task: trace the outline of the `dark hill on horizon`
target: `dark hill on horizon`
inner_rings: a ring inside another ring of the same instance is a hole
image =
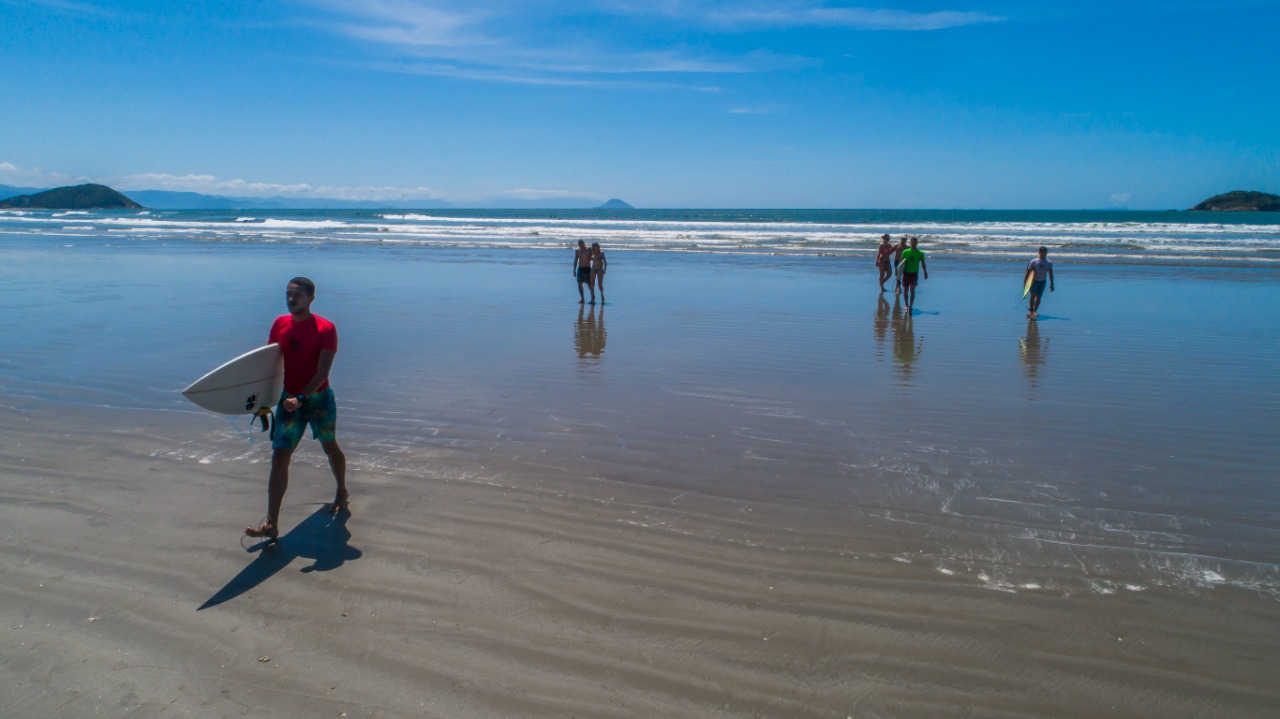
[[[635,209],[632,205],[622,200],[614,198],[592,209],[603,210],[628,210]]]
[[[1249,211],[1280,212],[1280,196],[1256,191],[1234,191],[1215,196],[1204,201],[1191,208],[1191,211]]]
[[[75,186],[61,187],[27,195],[21,195],[0,201],[0,208],[61,209],[143,209],[142,205],[109,187],[97,184],[84,184]]]

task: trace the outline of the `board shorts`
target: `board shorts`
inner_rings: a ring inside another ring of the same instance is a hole
[[[311,427],[313,438],[323,443],[335,442],[337,410],[335,398],[332,388],[327,388],[307,396],[301,407],[295,412],[287,412],[283,406],[284,400],[294,395],[282,394],[275,410],[275,424],[273,429],[272,444],[274,449],[295,449],[301,440],[307,426]]]
[[[1042,296],[1047,282],[1046,280],[1040,280],[1036,281],[1033,281],[1030,287],[1030,294],[1036,296]]]
[[[918,280],[919,272],[907,272],[903,271],[901,276],[902,280],[902,285],[905,287],[910,287],[917,286]]]
[[[589,282],[591,278],[591,268],[579,266],[577,270],[577,281],[581,283]]]

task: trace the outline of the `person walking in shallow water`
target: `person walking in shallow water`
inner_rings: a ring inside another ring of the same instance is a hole
[[[280,345],[284,363],[284,391],[276,407],[272,445],[273,449],[268,488],[268,511],[266,520],[256,527],[245,527],[245,535],[272,540],[279,536],[279,512],[287,489],[291,457],[308,426],[326,454],[337,485],[330,511],[334,514],[347,509],[349,497],[345,480],[346,458],[336,441],[336,403],[328,379],[338,346],[337,332],[333,323],[309,311],[315,295],[315,283],[304,277],[296,277],[287,283],[286,298],[289,314],[280,316],[273,322],[267,342]]]
[[[901,253],[901,261],[899,265],[901,270],[901,279],[904,297],[909,315],[913,307],[916,288],[920,271],[923,270],[924,280],[928,278],[927,266],[925,260],[925,254],[917,248],[918,238],[913,236],[910,240],[910,246]]]
[[[1038,256],[1029,262],[1023,279],[1024,285],[1030,277],[1032,281],[1029,293],[1029,301],[1027,318],[1033,320],[1038,318],[1038,311],[1046,283],[1046,278],[1051,292],[1054,291],[1054,278],[1052,264],[1047,258],[1047,247],[1041,246],[1038,250]]]
[[[599,242],[593,242],[590,248],[592,260],[591,269],[591,275],[592,279],[599,291],[601,304],[605,304],[605,299],[603,283],[605,274],[607,269],[607,260],[604,252],[601,248]]]
[[[592,281],[591,271],[592,265],[592,253],[583,240],[579,240],[575,252],[573,267],[576,278],[581,304],[586,300],[583,290],[584,283],[591,292],[591,304],[595,303],[595,291]]]
[[[887,280],[893,276],[893,272],[895,249],[890,243],[890,237],[887,233],[881,236],[881,243],[877,248],[876,258],[875,263],[879,272],[879,281],[882,293],[887,291],[885,284]]]
[[[901,271],[901,265],[902,254],[908,247],[906,235],[901,236],[898,244],[894,246],[893,265],[895,277],[895,288],[894,292],[895,296],[901,293],[902,288]]]

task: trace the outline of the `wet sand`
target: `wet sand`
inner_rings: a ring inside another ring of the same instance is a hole
[[[423,456],[425,470],[361,471],[354,479],[353,514],[332,521],[324,509],[332,484],[315,451],[301,453],[285,511],[287,533],[275,549],[245,551],[237,543],[238,526],[261,513],[263,453],[207,464],[166,451],[167,429],[87,431],[33,421],[4,427],[0,617],[6,638],[0,657],[4,716],[639,716],[1153,716],[1269,716],[1280,697],[1273,672],[1280,643],[1280,614],[1275,599],[1243,590],[1126,592],[1114,595],[994,591],[911,558],[910,532],[889,536],[857,526],[816,526],[802,513],[764,504],[617,483],[551,466],[468,462],[444,452]]]
[[[1223,341],[1272,369],[1275,317],[1224,317],[1203,301],[1245,302],[1275,278],[1173,268],[1132,283],[1124,268],[1063,268],[1041,324],[1028,326],[1012,298],[988,299],[1004,282],[1003,267],[932,261],[915,317],[878,300],[871,265],[725,257],[693,266],[683,257],[611,255],[611,305],[579,308],[565,262],[535,254],[383,254],[259,247],[237,253],[185,246],[74,254],[38,249],[8,262],[2,307],[20,320],[2,331],[0,447],[0,715],[584,717],[1079,716],[1269,716],[1280,701],[1274,478],[1275,373],[1241,386],[1238,354],[1220,352]],[[260,341],[283,296],[258,285],[306,263],[321,289],[315,310],[337,321],[343,343],[335,369],[342,441],[352,463],[353,514],[332,520],[324,511],[333,483],[313,441],[299,449],[277,548],[260,550],[238,536],[265,508],[266,443],[185,404],[174,391],[214,363]],[[146,338],[165,338],[163,353],[129,352]]]

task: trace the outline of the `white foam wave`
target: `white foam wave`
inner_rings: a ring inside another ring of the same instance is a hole
[[[0,214],[0,234],[121,233],[140,238],[183,237],[207,241],[379,244],[430,247],[514,249],[549,249],[569,247],[581,239],[623,250],[793,255],[858,255],[871,253],[881,233],[918,235],[929,252],[960,256],[1020,256],[1043,244],[1076,260],[1162,258],[1228,263],[1249,262],[1269,264],[1280,262],[1280,225],[1166,222],[1022,222],[812,223],[792,221],[715,221],[704,218],[647,220],[599,218],[441,216],[419,213],[314,217],[265,214],[224,218],[168,212],[149,216],[76,213],[74,225],[64,225],[67,213],[21,212]]]

